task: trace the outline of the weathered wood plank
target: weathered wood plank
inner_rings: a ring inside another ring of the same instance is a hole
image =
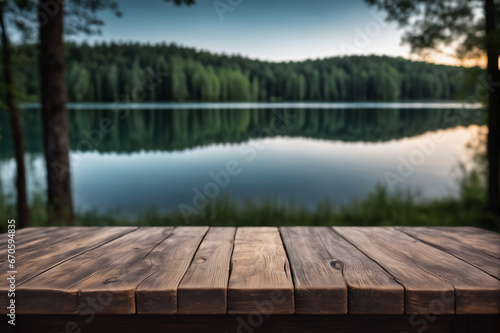
[[[328,295],[327,290],[323,290],[322,285],[327,284],[334,278],[346,283],[348,288],[348,312],[352,314],[402,314],[404,310],[404,288],[377,264],[328,227],[288,227],[280,229],[289,257],[295,284],[295,294],[296,312],[299,313],[300,296],[298,286],[304,286],[304,290],[311,289],[313,296],[303,305],[304,313],[320,314],[328,310],[337,299]],[[331,276],[331,270],[336,271],[336,275]],[[318,270],[317,267],[324,267],[324,270]]]
[[[454,238],[459,241],[469,245],[481,251],[497,258],[500,258],[500,234],[495,232],[490,231],[474,227],[435,227],[435,229],[448,236]]]
[[[32,238],[29,242],[21,241],[16,242],[16,268],[18,272],[16,275],[16,283],[18,286],[26,281],[58,264],[93,248],[101,245],[112,240],[137,229],[136,227],[99,227],[91,228],[69,227],[68,229],[60,228],[51,232],[50,235],[45,235],[38,238]],[[0,279],[3,281],[6,274],[8,263],[0,263]]]
[[[178,314],[225,314],[227,311],[227,289],[229,278],[230,263],[233,249],[236,228],[224,227],[214,227],[209,230],[195,255],[193,260],[182,280],[177,290],[178,298]]]
[[[484,271],[500,280],[500,258],[492,256],[469,245],[464,242],[458,240],[459,238],[454,237],[447,233],[435,228],[421,227],[399,227],[401,228],[396,228],[412,237],[424,242],[443,251],[453,255]],[[500,239],[498,245],[500,248]]]
[[[16,253],[16,288],[21,290],[24,283],[50,269],[81,254],[91,250],[137,229],[134,227],[107,227],[105,228],[70,228],[67,230],[60,228],[56,231],[51,232],[50,238],[40,244],[29,243],[34,246],[24,246],[20,243]],[[6,304],[8,289],[7,278],[10,274],[6,263],[1,266],[0,304]],[[19,305],[18,311],[22,312],[25,308],[30,313],[28,308],[35,307],[37,300],[31,300],[29,305],[24,303]],[[6,313],[5,307],[1,307],[0,313]],[[42,244],[48,244],[44,248]],[[58,241],[53,241],[55,237]]]
[[[443,297],[446,299],[445,307],[439,310],[444,314],[450,314],[454,313],[454,291],[453,286],[419,266],[408,252],[411,249],[401,245],[391,238],[397,237],[393,233],[385,234],[384,229],[372,228],[342,227],[334,227],[335,231],[359,249],[366,255],[375,261],[386,270],[405,288],[405,313],[418,313],[425,309],[429,309],[430,303]]]
[[[16,231],[15,238],[17,256],[29,256],[33,253],[36,253],[37,249],[43,248],[61,241],[68,237],[69,237],[91,230],[98,230],[100,227],[51,227],[41,228],[38,227],[34,228],[27,228]],[[0,246],[6,246],[7,242],[7,234],[2,234],[2,241],[0,242]],[[5,258],[0,258],[0,263],[5,261]]]
[[[47,271],[30,280],[19,287],[17,292],[18,314],[70,314],[88,311],[89,304],[98,303],[96,313],[126,313],[131,314],[135,313],[135,288],[149,275],[154,273],[155,269],[149,262],[148,254],[167,237],[172,233],[173,227],[148,227],[139,229],[94,249],[86,252]]]
[[[38,228],[25,228],[20,230],[16,230],[13,237],[16,246],[16,250],[22,249],[32,243],[38,243],[50,237],[49,234],[58,229],[46,228],[49,230]],[[5,234],[0,234],[0,248],[5,249],[7,248],[8,240],[9,240],[8,233],[3,233]],[[7,258],[3,256],[0,260],[0,264],[4,263]],[[39,229],[39,232],[38,232],[34,229]]]
[[[137,288],[136,295],[137,313],[144,314],[177,314],[177,289],[179,284],[190,264],[195,253],[208,230],[208,227],[176,227],[172,235],[154,249],[146,258],[155,269]]]
[[[55,227],[51,226],[53,227],[30,227],[19,229],[15,229],[16,236],[18,236],[27,237],[24,239],[28,239],[30,237],[42,235],[44,233],[52,232],[56,230],[61,229],[60,227]],[[0,234],[0,241],[3,242],[7,236],[8,233],[4,233]]]
[[[47,249],[57,244],[62,244],[59,246],[65,246],[65,244],[73,242],[77,238],[83,235],[89,235],[91,231],[96,231],[101,228],[95,227],[91,228],[85,227],[50,227],[46,228],[35,228],[41,231],[38,233],[31,229],[36,229],[34,228],[21,229],[29,232],[20,235],[16,235],[15,241],[16,249],[16,265],[19,269],[23,266],[17,277],[17,284],[21,283],[28,278],[30,278],[33,272],[39,272],[31,265],[27,265],[27,262],[31,262],[35,258],[37,258],[44,253],[51,253]],[[7,258],[0,258],[0,274],[3,274],[8,268]]]
[[[347,313],[347,286],[343,276],[343,263],[339,262],[325,247],[319,237],[319,233],[327,231],[328,233],[328,228],[322,228],[292,227],[281,227],[280,231],[290,263],[294,285],[294,291],[295,313],[302,314],[343,314]]]
[[[15,231],[15,237],[19,240],[28,241],[42,236],[46,233],[50,233],[52,231],[56,230],[57,227],[27,227],[29,228],[17,229]],[[4,234],[0,234],[0,245],[3,245],[2,246],[6,244],[8,239],[8,233],[2,233]]]
[[[95,305],[97,315],[147,313],[223,314],[227,311],[236,314],[258,314],[267,318],[268,314],[293,313],[295,304],[297,313],[339,313],[337,306],[343,304],[340,314],[345,312],[345,300],[329,294],[341,285],[348,291],[348,312],[352,314],[382,314],[401,313],[403,289],[392,279],[391,275],[406,288],[406,313],[454,313],[473,314],[500,314],[500,285],[496,252],[498,234],[475,228],[359,228],[300,227],[281,228],[283,244],[277,228],[241,228],[236,232],[234,253],[231,257],[235,228],[195,228],[125,228],[51,228],[22,229],[16,236],[17,264],[17,313],[84,314]],[[6,302],[6,258],[0,258],[0,305]],[[283,242],[291,259],[289,265]],[[453,324],[453,330],[466,326]]]
[[[294,292],[289,263],[277,227],[244,227],[237,229],[233,254],[231,261],[232,267],[228,289],[228,313],[237,314],[259,313],[264,314],[289,314],[294,312]]]
[[[335,230],[392,274],[405,288],[406,293],[405,306],[405,313],[418,313],[424,310],[433,313],[453,313],[455,304],[457,314],[492,314],[500,313],[500,281],[463,261],[449,254],[421,242],[393,228],[383,227],[334,227]],[[456,294],[456,305],[454,301],[454,289]]]

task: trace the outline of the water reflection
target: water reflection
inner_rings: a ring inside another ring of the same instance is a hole
[[[133,213],[152,207],[160,211],[175,210],[180,203],[192,203],[194,190],[201,189],[211,179],[208,173],[222,171],[229,160],[236,160],[243,170],[222,191],[222,195],[237,201],[250,200],[256,201],[271,198],[284,202],[294,201],[307,207],[314,207],[316,203],[327,198],[337,205],[365,196],[378,183],[387,183],[387,172],[402,178],[394,183],[394,188],[409,188],[421,190],[423,196],[433,198],[455,193],[456,189],[452,171],[458,162],[470,161],[466,145],[482,122],[480,112],[465,113],[459,110],[411,109],[298,109],[284,110],[256,109],[197,109],[139,110],[115,112],[111,110],[70,110],[70,117],[72,160],[75,204],[80,211],[95,210],[103,212],[112,209]],[[43,190],[45,175],[41,141],[40,117],[37,110],[25,110],[25,125],[27,152],[31,164],[29,178],[30,190]],[[3,191],[12,193],[15,165],[7,115],[1,114],[0,121],[2,130],[0,174],[3,180]],[[424,149],[424,158],[409,176],[401,177],[399,170],[401,159],[410,159],[413,152]],[[430,140],[435,144],[428,155],[423,146]],[[437,133],[442,140],[435,140]]]
[[[219,143],[239,143],[255,138],[270,136],[304,137],[334,141],[353,142],[357,141],[368,142],[386,141],[419,135],[431,131],[481,123],[481,110],[439,109],[278,109],[185,109],[130,110],[122,108],[117,110],[103,110],[79,109],[70,111],[70,144],[72,150],[117,153],[130,153],[140,151],[163,151],[182,150]],[[27,153],[43,153],[39,110],[27,109],[24,118]],[[13,146],[8,116],[4,113],[0,113],[0,127],[2,131],[0,158],[9,158],[13,156]],[[266,131],[273,123],[280,131]],[[288,123],[283,127],[282,117],[287,117]]]

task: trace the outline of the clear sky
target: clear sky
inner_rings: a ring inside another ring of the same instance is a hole
[[[200,0],[194,5],[178,7],[162,0],[118,0],[123,16],[119,19],[109,12],[99,13],[100,18],[105,22],[101,36],[81,36],[71,38],[80,41],[136,41],[153,43],[162,42],[174,42],[182,45],[219,53],[238,54],[263,60],[280,61],[312,59],[351,54],[371,54],[409,57],[409,47],[400,45],[402,32],[395,24],[384,23],[384,14],[365,4],[364,0]]]

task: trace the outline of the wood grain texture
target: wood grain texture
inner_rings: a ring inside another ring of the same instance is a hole
[[[394,231],[389,234],[385,233],[384,229],[374,228],[334,227],[335,231],[359,249],[366,255],[375,261],[392,275],[405,289],[405,313],[420,313],[425,309],[429,309],[430,303],[443,297],[447,300],[443,309],[440,309],[441,313],[451,314],[454,313],[454,290],[452,285],[424,269],[419,266],[408,252],[412,251],[412,248],[400,245],[392,240],[395,236]]]
[[[137,287],[136,295],[137,313],[144,314],[177,314],[177,289],[179,284],[190,264],[195,253],[208,230],[208,227],[176,227],[174,231],[165,241],[160,244],[145,258],[155,270]]]
[[[381,267],[328,227],[293,227],[291,228],[281,228],[282,236],[289,256],[295,284],[296,313],[298,308],[299,298],[297,288],[298,284],[295,276],[299,276],[306,284],[315,289],[316,281],[323,273],[318,271],[313,267],[309,268],[309,262],[315,259],[309,259],[312,249],[323,248],[326,255],[319,263],[314,262],[313,266],[321,266],[326,264],[340,274],[340,278],[348,285],[348,312],[352,314],[404,314],[404,288],[394,280],[394,278],[385,271]],[[319,294],[304,306],[314,310],[308,313],[321,313],[321,308],[328,308],[328,299],[324,299],[323,305],[313,306],[314,300],[321,300],[323,296]],[[292,259],[292,252],[295,256],[304,257],[298,267],[295,265],[296,261]],[[297,268],[301,269],[300,275],[297,275]],[[331,298],[330,303],[335,302]]]
[[[281,227],[280,231],[290,263],[294,284],[295,313],[302,314],[343,314],[347,313],[347,286],[343,276],[344,264],[336,259],[328,250],[324,245],[319,237],[320,232],[328,232],[328,228],[286,227]]]
[[[108,228],[74,228],[51,230],[49,239],[45,239],[43,235],[39,238],[34,238],[29,242],[22,241],[17,243],[18,245],[16,253],[16,286],[18,290],[18,298],[22,299],[23,292],[21,291],[26,282],[55,267],[84,253],[120,237],[137,229],[134,227],[110,227]],[[6,304],[7,300],[7,278],[10,274],[6,263],[0,265],[2,269],[0,276],[1,277],[0,296],[0,304]],[[19,303],[18,313],[36,313],[37,304],[37,300],[33,299],[28,302]],[[62,293],[56,292],[54,297],[61,297]],[[5,313],[6,309],[2,305],[0,313]],[[44,311],[43,306],[39,310]]]
[[[30,256],[37,252],[35,251],[59,242],[66,238],[92,230],[98,230],[98,227],[67,227],[63,228],[59,227],[47,227],[45,228],[27,228],[16,231],[15,240],[17,256]],[[2,234],[2,241],[0,242],[0,246],[5,247],[7,243],[7,234]],[[5,258],[0,258],[0,264],[5,262]]]
[[[47,228],[25,228],[20,230],[16,230],[15,234],[13,238],[16,246],[16,253],[24,249],[31,244],[38,244],[46,240],[50,239],[50,234],[59,229],[54,229],[52,226]],[[9,238],[7,233],[0,235],[0,249],[6,249],[7,247]],[[0,265],[6,265],[7,257],[3,255],[0,259]],[[38,232],[34,229],[39,229],[39,232]],[[1,266],[2,271],[5,269]],[[21,251],[22,254],[25,251]]]
[[[182,280],[177,290],[178,298],[178,314],[225,314],[227,311],[227,289],[229,278],[230,264],[233,248],[236,228],[224,227],[214,227],[209,230],[195,255],[193,260]]]
[[[393,228],[381,227],[334,227],[336,231],[351,242],[368,256],[372,258],[394,276],[406,288],[405,313],[419,313],[423,310],[432,313],[454,313],[456,307],[456,313],[481,314],[500,313],[500,281],[465,262],[449,254],[421,242]]]
[[[59,228],[55,227],[29,227],[15,231],[15,238],[21,242],[26,242],[38,238],[42,237]],[[7,244],[8,237],[8,233],[0,234],[0,246],[3,246]]]
[[[94,249],[86,252],[47,271],[30,280],[18,288],[17,297],[19,306],[18,313],[25,314],[70,314],[87,312],[90,307],[97,303],[95,312],[100,314],[117,313],[135,314],[135,289],[146,277],[155,272],[156,268],[152,266],[147,256],[153,249],[172,233],[173,227],[149,227],[139,229]]]
[[[39,237],[33,238],[28,241],[21,240],[17,240],[16,245],[16,266],[18,272],[16,276],[17,286],[21,284],[46,270],[82,253],[137,229],[136,227],[98,227],[92,228],[70,227],[67,229],[59,228],[49,233],[44,233]],[[6,276],[7,262],[0,263],[0,275],[2,282]]]
[[[294,292],[288,259],[277,228],[273,227],[243,227],[237,229],[233,254],[231,261],[232,268],[228,288],[228,313],[236,314],[245,313],[276,314],[289,314],[294,312]]]
[[[500,280],[500,258],[492,256],[469,245],[462,241],[459,241],[460,237],[451,236],[450,233],[444,232],[439,229],[426,227],[402,227],[396,228],[412,237],[424,242],[443,251],[451,254],[457,257],[493,276]]]
[[[338,313],[352,316],[371,314],[386,318],[403,312],[403,294],[405,313],[442,314],[500,314],[500,282],[498,278],[497,233],[469,227],[398,228],[382,227],[365,228],[335,227],[286,227],[278,229],[273,227],[224,228],[192,227],[164,228],[108,227],[51,227],[22,229],[16,236],[17,281],[16,302],[17,315],[45,314],[49,315],[78,314],[84,318],[93,312],[99,317],[115,314],[122,316],[137,313],[150,319],[149,314],[181,314],[218,316],[226,313],[244,315],[231,317],[237,319],[252,315],[251,320],[269,319],[297,312],[300,318],[310,318],[305,314],[315,314],[311,318]],[[7,301],[7,257],[1,257],[0,264],[0,313],[5,313]],[[468,326],[454,322],[452,332],[460,332]],[[0,238],[0,245],[6,246],[7,238],[4,233]],[[476,320],[474,325],[485,330],[492,325],[478,325]]]
[[[485,253],[500,259],[500,234],[495,232],[490,231],[474,227],[435,227],[434,229],[438,230],[442,233],[459,241],[469,245]]]

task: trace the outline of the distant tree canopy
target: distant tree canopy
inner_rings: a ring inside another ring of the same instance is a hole
[[[134,43],[123,44],[111,42],[91,46],[87,44],[78,45],[73,43],[66,44],[68,93],[70,102],[90,102],[130,100],[135,102],[148,101],[349,101],[443,100],[454,99],[466,74],[464,68],[409,61],[401,58],[373,56],[349,56],[299,62],[276,63],[253,60],[239,56],[218,55],[170,44],[151,45]],[[17,60],[16,79],[22,94],[30,100],[36,100],[39,93],[36,65],[36,50],[32,45],[22,46]],[[153,79],[157,84],[150,84]]]

